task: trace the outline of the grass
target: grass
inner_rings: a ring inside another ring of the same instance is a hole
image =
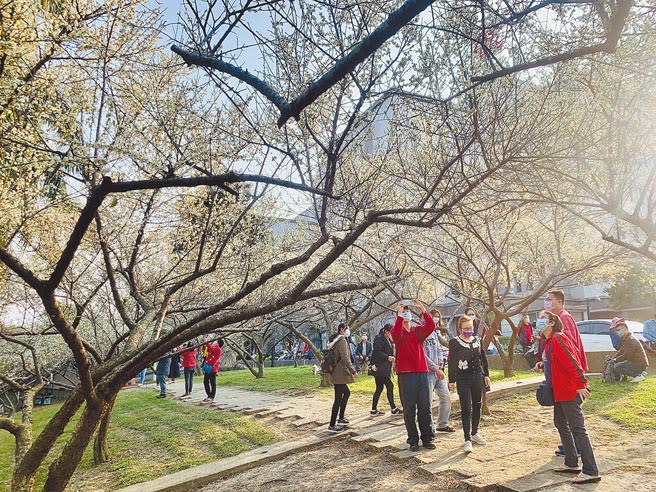
[[[591,380],[592,397],[585,403],[584,408],[585,413],[595,414],[606,418],[622,426],[635,431],[650,429],[656,431],[656,377],[651,376],[639,384],[629,383],[603,383],[597,378]]]
[[[181,404],[174,401],[156,399],[151,391],[127,391],[120,393],[115,406],[109,434],[109,444],[112,457],[109,462],[97,467],[93,466],[91,449],[87,449],[73,481],[91,488],[100,479],[114,489],[151,479],[196,465],[235,455],[246,450],[274,442],[277,436],[252,419],[237,414]],[[0,434],[0,490],[9,490],[14,449],[12,436],[4,432]],[[35,435],[39,433],[57,410],[58,404],[34,410]],[[42,488],[46,475],[47,467],[43,467],[37,476],[37,489]],[[73,429],[76,418],[66,429],[63,440],[68,438]]]

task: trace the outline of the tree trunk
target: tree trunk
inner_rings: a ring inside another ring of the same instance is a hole
[[[90,406],[88,402],[76,427],[70,439],[66,444],[58,458],[50,464],[48,477],[44,486],[44,490],[48,492],[63,492],[67,485],[72,475],[78,466],[83,454],[95,432],[99,424],[101,418],[104,414],[108,405],[107,401],[99,399]],[[115,393],[111,398],[115,398]]]
[[[482,401],[482,405],[481,410],[482,414],[486,416],[490,416],[491,414],[488,403],[487,393],[485,391],[483,394]]]
[[[320,387],[331,387],[332,385],[331,381],[330,380],[330,374],[321,372],[321,378]]]
[[[257,378],[263,378],[264,376],[264,360],[262,360],[257,362],[258,371],[256,377]]]
[[[98,430],[94,442],[93,450],[94,460],[94,464],[97,465],[107,462],[110,456],[107,438],[109,428],[111,420],[111,416],[116,397],[115,397],[109,402],[98,428]]]

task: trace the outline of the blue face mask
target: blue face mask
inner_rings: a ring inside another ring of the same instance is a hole
[[[536,330],[540,333],[544,331],[546,329],[547,325],[547,319],[545,318],[540,318],[536,320]]]
[[[412,319],[412,313],[409,311],[404,311],[402,314],[402,318],[406,321],[411,321]]]

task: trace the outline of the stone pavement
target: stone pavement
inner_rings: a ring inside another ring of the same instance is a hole
[[[409,452],[402,418],[389,415],[372,419],[361,406],[357,416],[351,408],[349,432],[336,436],[326,433],[326,427],[332,401],[322,396],[287,397],[271,393],[254,392],[230,387],[219,387],[216,401],[210,408],[240,412],[262,418],[287,419],[292,425],[309,430],[304,438],[281,442],[176,474],[123,490],[123,492],[141,491],[186,490],[192,485],[202,484],[293,452],[298,452],[332,438],[346,439],[388,454],[391,458],[405,461],[436,477],[446,472],[455,474],[472,490],[484,491],[497,490],[516,492],[548,491],[561,492],[591,491],[608,492],[625,492],[628,486],[640,492],[656,490],[656,441],[636,442],[636,453],[626,454],[626,449],[609,442],[597,447],[596,455],[603,479],[601,483],[574,486],[570,481],[573,476],[550,472],[553,468],[562,464],[562,458],[557,458],[553,453],[558,437],[552,423],[552,409],[537,407],[530,409],[532,420],[523,428],[508,428],[505,415],[484,417],[481,429],[489,444],[485,446],[476,446],[473,453],[467,455],[462,452],[463,437],[460,429],[456,433],[440,434],[436,437],[437,449]],[[533,390],[541,380],[541,376],[524,380],[496,383],[488,396],[490,401],[515,392]],[[198,405],[205,394],[197,393],[188,403]],[[179,394],[183,392],[182,383],[175,383],[171,389]],[[458,406],[457,395],[454,395],[454,411]]]

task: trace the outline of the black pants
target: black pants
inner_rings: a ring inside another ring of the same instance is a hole
[[[470,377],[458,378],[456,382],[461,408],[461,416],[465,442],[471,440],[471,435],[477,433],[480,420],[482,396],[484,383],[482,374],[477,374]]]
[[[412,445],[418,444],[420,436],[423,443],[431,442],[434,438],[434,434],[432,430],[432,423],[427,373],[414,372],[410,373],[398,373],[399,390],[401,401],[404,411],[404,421],[408,435],[407,442]],[[419,426],[419,433],[417,430],[416,420],[418,420]]]
[[[373,395],[372,410],[376,410],[379,400],[381,394],[384,386],[386,389],[387,399],[391,409],[396,408],[394,401],[394,386],[391,380],[390,376],[375,376],[376,389]]]
[[[574,398],[573,400],[567,401],[556,402],[554,406],[554,425],[558,429],[565,454],[565,465],[570,466],[578,466],[577,449],[580,454],[583,466],[582,470],[586,475],[596,476],[599,474],[591,443],[585,427],[584,418],[579,398]]]
[[[347,384],[334,384],[334,402],[332,408],[331,415],[330,426],[335,426],[338,414],[340,419],[344,419],[345,410],[348,400],[350,396],[350,391]]]
[[[206,393],[208,397],[214,399],[216,392],[216,372],[211,374],[204,374],[204,385]]]
[[[195,371],[193,367],[189,368],[184,368],[185,388],[185,393],[189,394],[192,392],[193,382],[194,373]]]

